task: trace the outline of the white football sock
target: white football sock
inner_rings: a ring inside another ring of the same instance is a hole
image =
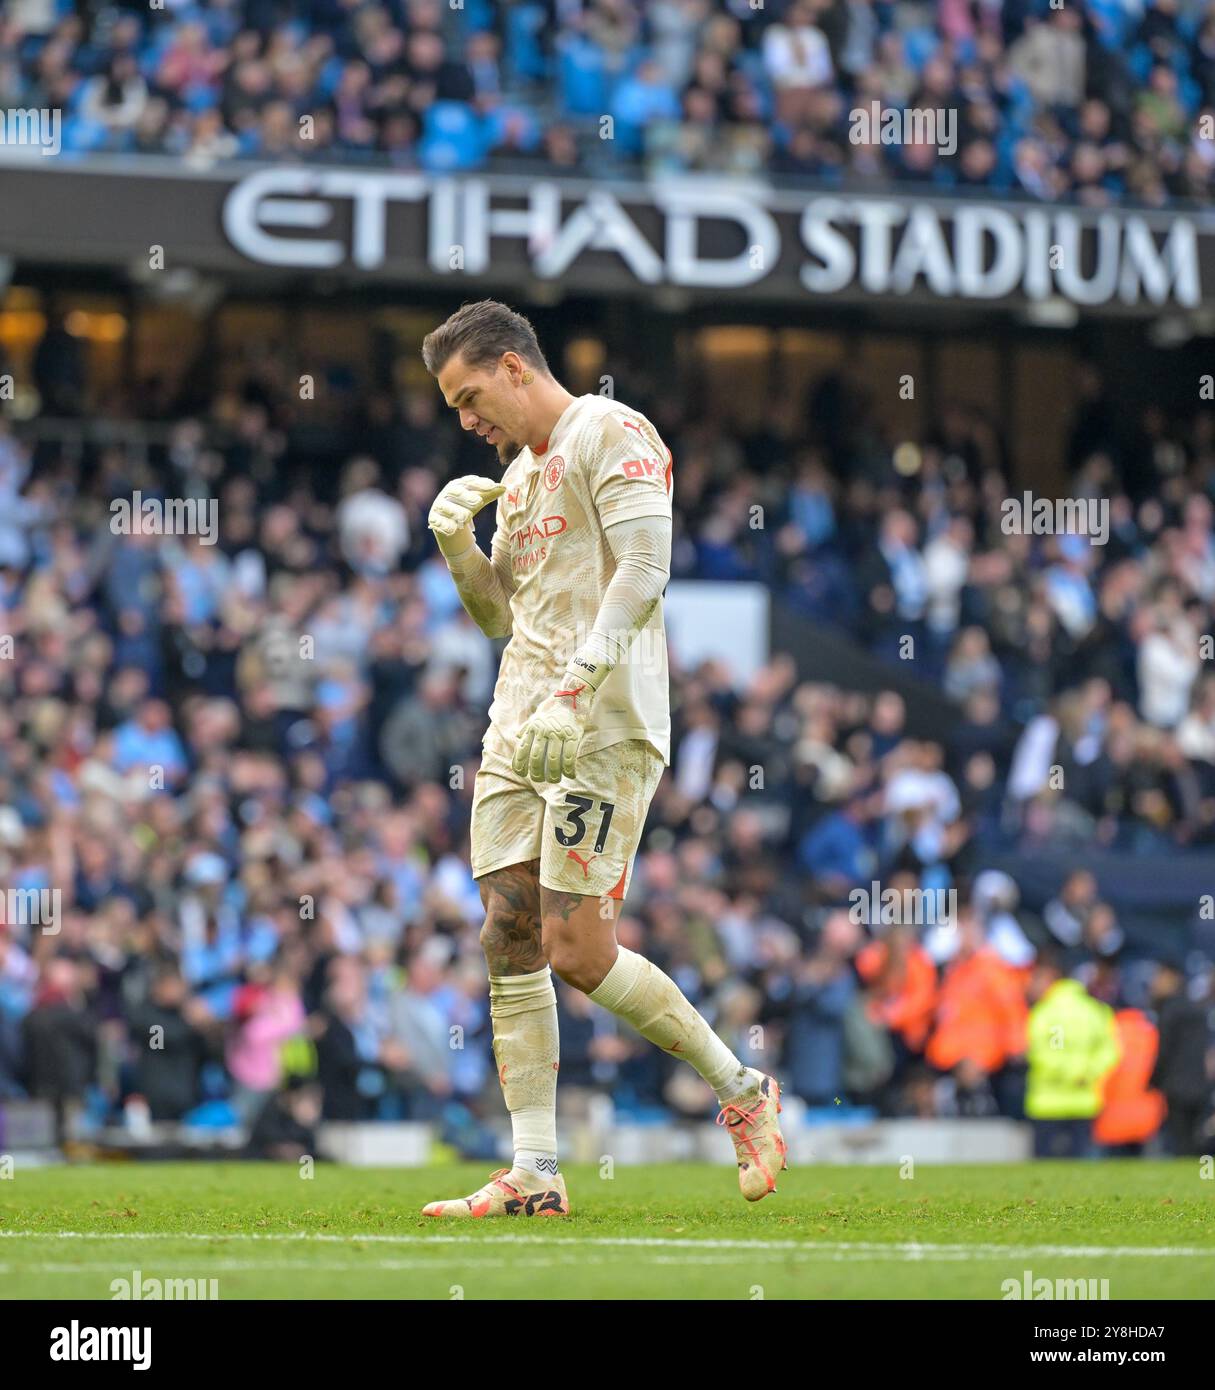
[[[630,1023],[642,1036],[670,1054],[687,1060],[711,1087],[722,1105],[756,1086],[758,1075],[747,1069],[714,1032],[671,979],[652,962],[624,947],[619,947],[616,960],[601,984],[587,997]]]
[[[757,1089],[765,1074],[756,1069],[743,1066],[737,1073],[732,1074],[725,1086],[715,1091],[719,1103],[723,1105]]]
[[[517,1147],[514,1154],[513,1169],[543,1178],[557,1175],[559,1168],[556,1154],[524,1149]]]
[[[548,965],[538,972],[519,976],[490,977],[490,1009],[493,1028],[493,1048],[498,1067],[499,1079],[510,1115],[515,1153],[514,1168],[541,1176],[552,1176],[557,1172],[556,1089],[559,1059],[559,1039],[555,993]]]

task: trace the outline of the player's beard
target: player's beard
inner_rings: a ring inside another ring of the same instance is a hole
[[[522,450],[523,445],[513,440],[504,439],[495,446],[503,470],[510,465]]]

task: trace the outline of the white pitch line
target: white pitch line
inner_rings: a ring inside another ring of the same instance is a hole
[[[504,1235],[500,1236],[301,1232],[101,1232],[0,1230],[0,1238],[22,1239],[128,1241],[229,1241],[351,1243],[382,1243],[425,1247],[449,1244],[562,1246],[640,1249],[727,1250],[809,1254],[827,1256],[919,1259],[957,1259],[1051,1257],[1066,1258],[1215,1258],[1215,1247],[1190,1247],[1019,1245],[913,1242],[818,1242],[814,1241],[712,1238]]]
[[[323,1259],[307,1261],[215,1261],[208,1258],[197,1270],[207,1276],[217,1272],[281,1270],[322,1273],[433,1270],[453,1267],[461,1269],[558,1269],[608,1266],[610,1260],[583,1252],[576,1256],[490,1258],[452,1251],[448,1254],[410,1260],[370,1259],[356,1263],[331,1262]],[[683,1254],[639,1252],[635,1260],[642,1265],[682,1268],[753,1268],[755,1256],[743,1261],[738,1254],[701,1254],[689,1251]],[[0,1275],[36,1272],[88,1274],[98,1272],[114,1274],[117,1255],[103,1261],[86,1261],[69,1264],[0,1264]],[[871,1257],[858,1258],[842,1251],[830,1252],[815,1251],[783,1252],[780,1258],[798,1263],[859,1263]],[[947,1254],[932,1256],[933,1263],[965,1262],[969,1257]],[[896,1261],[913,1258],[895,1255]]]
[[[440,1265],[434,1259],[381,1259],[364,1262],[327,1262],[270,1260],[226,1261],[207,1261],[202,1277],[209,1277],[217,1273],[254,1272],[277,1270],[323,1274],[342,1272],[358,1273],[384,1271],[433,1271]],[[461,1266],[478,1269],[527,1268],[546,1269],[579,1265],[602,1265],[607,1262],[599,1257],[484,1258],[473,1256],[461,1258]],[[113,1276],[118,1267],[112,1258],[105,1261],[89,1261],[77,1263],[48,1262],[28,1264],[0,1264],[0,1275],[38,1273],[101,1276]],[[165,1276],[149,1271],[143,1271],[147,1279],[178,1276]],[[718,1259],[696,1263],[719,1263]]]

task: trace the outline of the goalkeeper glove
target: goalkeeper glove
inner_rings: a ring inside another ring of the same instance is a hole
[[[579,651],[571,660],[558,689],[542,702],[520,731],[512,764],[514,771],[535,781],[561,782],[562,778],[575,776],[578,749],[589,721],[590,706],[599,686],[611,670],[605,662]]]
[[[476,543],[472,531],[472,520],[482,508],[505,492],[505,486],[486,478],[468,475],[449,482],[438,494],[429,513],[428,526],[435,534],[437,543],[445,558],[449,561]]]

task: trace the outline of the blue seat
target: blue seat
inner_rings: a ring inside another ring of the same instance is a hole
[[[63,153],[77,153],[92,152],[104,148],[108,135],[107,128],[101,123],[92,121],[80,116],[69,116],[63,123],[61,140]]]
[[[854,1127],[868,1125],[878,1118],[877,1112],[872,1106],[855,1105],[842,1102],[839,1106],[807,1107],[804,1113],[804,1122],[808,1126],[836,1125]]]
[[[464,32],[468,34],[486,31],[494,29],[495,7],[489,0],[464,0],[463,15]],[[514,13],[513,8],[508,13]]]
[[[458,139],[475,129],[478,123],[478,117],[466,103],[455,101],[435,101],[424,112],[424,131],[426,135],[439,135]]]
[[[1133,76],[1141,83],[1145,84],[1155,63],[1152,53],[1146,45],[1141,44],[1133,48],[1129,57],[1128,66]]]
[[[321,67],[316,85],[316,89],[319,95],[326,99],[331,98],[338,88],[344,66],[342,59],[336,55],[332,55]]]
[[[175,30],[166,26],[161,32],[153,37],[150,42],[141,48],[138,59],[139,71],[150,82],[154,79],[165,56],[171,47],[175,36]]]
[[[1088,8],[1093,19],[1101,45],[1112,51],[1121,47],[1129,22],[1129,12],[1121,0],[1089,0]]]
[[[240,1118],[230,1102],[224,1099],[212,1099],[200,1103],[182,1117],[182,1124],[193,1128],[224,1129],[236,1127],[240,1122]]]
[[[548,76],[549,62],[543,51],[540,37],[545,23],[545,10],[540,4],[513,5],[506,14],[504,55],[507,67],[514,77],[542,82]]]
[[[520,143],[522,149],[529,151],[536,149],[539,145],[542,137],[542,129],[538,119],[534,112],[518,106],[506,106],[496,108],[486,115],[483,128],[485,148],[492,149],[502,142],[509,119],[523,118],[526,124],[526,132]]]
[[[418,145],[419,158],[424,168],[437,172],[472,169],[480,165],[486,153],[486,139],[481,118],[465,103],[439,100],[425,111],[423,136]]]
[[[214,109],[218,103],[216,93],[204,85],[198,83],[188,88],[183,95],[183,101],[185,106],[189,111],[197,113]]]
[[[581,115],[600,115],[606,110],[608,103],[608,88],[602,51],[595,45],[587,41],[575,38],[564,44],[561,52],[559,77],[562,107],[567,113]]]
[[[921,27],[909,30],[903,35],[904,51],[908,62],[916,72],[921,71],[924,65],[935,53],[939,46],[939,38],[931,28]]]
[[[736,60],[738,69],[754,83],[759,86],[765,86],[768,82],[767,70],[764,64],[762,52],[757,50],[751,51],[745,50],[738,54]]]
[[[430,172],[441,173],[473,169],[479,166],[483,158],[483,150],[480,140],[466,136],[455,138],[442,135],[423,137],[418,144],[418,156],[421,167]]]

